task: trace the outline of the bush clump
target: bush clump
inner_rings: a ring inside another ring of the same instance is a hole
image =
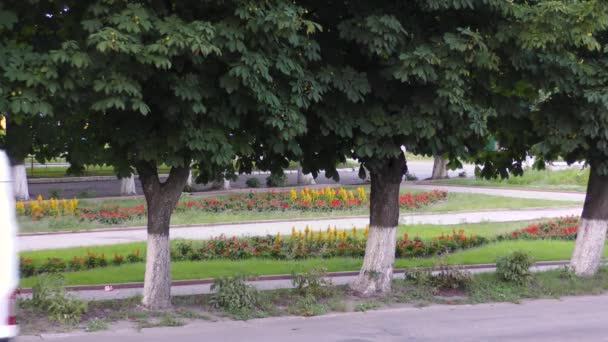
[[[260,187],[260,183],[259,179],[255,178],[248,178],[246,181],[246,183],[247,187],[252,188],[258,188]]]
[[[523,285],[527,284],[532,278],[532,274],[530,268],[534,263],[533,259],[528,253],[517,251],[509,255],[498,258],[496,264],[496,274],[499,279],[508,282],[517,283],[515,284]]]
[[[268,187],[283,187],[286,185],[287,181],[287,176],[284,174],[272,174],[266,178],[266,183]]]
[[[259,294],[257,290],[251,286],[245,283],[245,278],[241,276],[237,276],[235,277],[224,277],[216,279],[214,283],[211,286],[212,294],[210,297],[210,303],[216,308],[226,309],[229,312],[236,312],[253,310],[259,301]]]

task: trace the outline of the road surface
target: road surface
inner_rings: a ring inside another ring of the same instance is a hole
[[[93,181],[81,182],[83,181],[56,183],[52,182],[46,183],[34,183],[30,182],[29,187],[30,195],[35,196],[39,194],[47,198],[51,192],[59,192],[61,197],[70,198],[81,195],[86,192],[90,197],[104,197],[119,196],[121,183],[118,179],[113,180]],[[433,161],[410,161],[408,165],[410,172],[414,174],[420,179],[425,179],[431,177]],[[362,181],[358,176],[358,169],[353,170],[343,169],[340,173],[340,184],[349,185],[362,183]],[[231,182],[232,188],[246,188],[246,180],[250,178],[258,178],[263,185],[268,174],[255,174],[253,175],[240,175],[237,181]],[[327,178],[321,173],[316,180],[317,184],[336,184],[336,182]],[[297,174],[295,173],[288,173],[288,185],[293,185],[297,184]],[[464,169],[470,176],[474,174],[474,165],[465,165]],[[449,177],[458,177],[458,173],[464,171],[460,170],[449,171]],[[138,194],[142,194],[141,182],[136,181],[136,189]],[[194,186],[197,188],[204,189],[209,188],[204,186]]]
[[[159,342],[174,341],[187,342],[210,341],[235,342],[239,341],[257,342],[283,341],[298,342],[344,342],[421,341],[521,341],[547,342],[570,341],[608,341],[608,316],[605,311],[608,306],[608,295],[565,298],[561,300],[543,300],[527,301],[522,304],[505,303],[456,306],[439,305],[422,308],[398,308],[375,311],[329,315],[310,318],[293,317],[262,319],[247,321],[195,322],[179,328],[156,328],[144,329],[140,332],[126,328],[97,333],[81,333],[17,338],[18,342],[49,340],[60,342],[103,342],[110,341],[133,342]]]

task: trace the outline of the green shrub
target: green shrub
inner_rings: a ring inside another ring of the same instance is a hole
[[[40,275],[32,288],[32,296],[31,303],[33,308],[47,315],[49,320],[59,323],[63,325],[73,326],[80,323],[82,315],[87,310],[87,304],[71,295],[65,293],[63,286],[63,277],[55,274]]]
[[[287,181],[287,176],[284,174],[272,174],[266,178],[266,183],[268,187],[282,187],[286,185]]]
[[[246,181],[246,185],[250,188],[258,188],[260,187],[260,183],[259,179],[255,178],[248,178]]]
[[[510,255],[498,258],[496,264],[496,274],[498,278],[504,281],[516,283],[520,285],[525,285],[531,280],[532,274],[530,268],[534,263],[534,261],[530,255],[524,252],[517,251],[510,254]]]
[[[305,296],[309,295],[318,298],[329,296],[332,288],[328,282],[323,277],[327,272],[327,270],[323,268],[314,268],[306,272],[298,273],[292,272],[292,283],[295,291],[300,294]]]
[[[212,293],[210,299],[210,303],[216,308],[221,308],[231,312],[236,312],[244,310],[250,310],[255,307],[259,300],[259,295],[256,289],[245,283],[245,279],[241,276],[237,276],[235,277],[224,277],[216,279],[215,281],[211,286]]]

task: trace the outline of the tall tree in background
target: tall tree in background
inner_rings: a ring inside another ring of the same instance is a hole
[[[406,2],[384,1],[307,1],[312,20],[321,24],[324,30],[314,36],[321,46],[322,60],[314,65],[317,74],[303,80],[309,93],[321,96],[324,100],[309,110],[307,136],[300,140],[303,148],[303,171],[315,174],[323,168],[327,176],[336,178],[335,165],[350,156],[363,163],[360,174],[364,178],[366,168],[371,174],[370,227],[364,261],[360,274],[353,286],[363,296],[389,291],[391,285],[399,210],[398,198],[401,180],[408,166],[400,147],[405,146],[413,153],[430,155],[442,153],[455,165],[459,165],[458,159],[486,146],[486,119],[496,113],[486,95],[492,91],[490,79],[498,71],[499,59],[488,47],[488,41],[509,14],[511,4],[504,1],[477,2],[474,6],[462,1],[412,1]]]
[[[47,122],[55,122],[54,132],[63,138],[69,161],[75,166],[102,163],[114,166],[120,176],[127,176],[136,170],[142,183],[148,214],[148,241],[143,304],[153,310],[170,306],[169,224],[172,212],[188,179],[191,162],[194,161],[201,181],[215,180],[219,173],[235,168],[233,161],[238,155],[254,161],[260,139],[264,141],[263,149],[299,153],[293,137],[304,132],[305,121],[301,111],[310,98],[299,85],[305,63],[317,58],[318,46],[307,37],[318,28],[315,24],[305,19],[305,10],[291,3],[282,1],[170,1],[120,2],[111,0],[89,1],[26,1],[3,1],[4,29],[15,34],[2,36],[2,48],[34,52],[37,59],[3,60],[2,68],[16,71],[3,78],[0,111],[15,119],[21,111],[47,118]],[[14,100],[7,96],[7,88],[17,87],[36,95],[34,100],[24,99],[20,108],[13,108]],[[162,163],[172,168],[165,183],[159,180],[158,167]],[[39,43],[49,31],[55,38],[43,44]],[[28,31],[32,39],[22,39],[18,33]],[[23,111],[23,103],[37,108]],[[79,143],[69,144],[69,139],[75,139]]]

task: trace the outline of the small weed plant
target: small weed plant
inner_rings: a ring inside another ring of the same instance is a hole
[[[32,288],[32,297],[31,304],[33,308],[48,315],[49,320],[68,326],[73,326],[80,323],[82,315],[87,310],[87,303],[80,300],[66,293],[63,287],[63,277],[56,274],[46,274],[39,277],[37,282]]]

